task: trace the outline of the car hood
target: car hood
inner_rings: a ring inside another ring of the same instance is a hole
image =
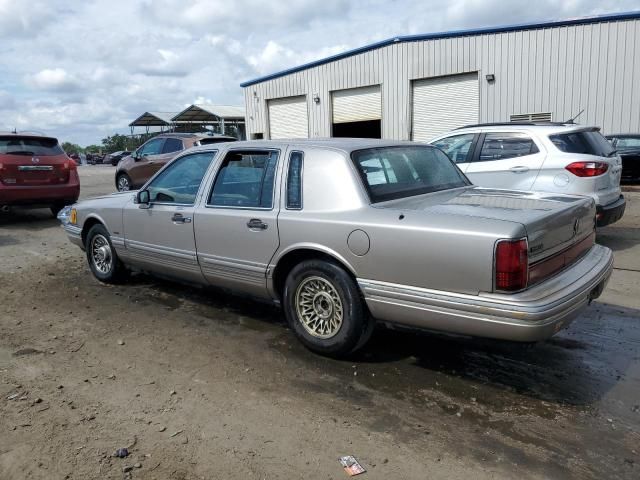
[[[137,192],[138,191],[132,190],[131,191],[121,192],[115,192],[110,194],[93,197],[80,201],[75,204],[76,208],[82,209],[91,208],[109,208],[122,207],[134,198]]]

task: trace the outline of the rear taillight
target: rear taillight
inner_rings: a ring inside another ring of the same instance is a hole
[[[591,162],[588,161],[584,162],[576,162],[572,163],[564,168],[578,177],[593,177],[601,175],[607,172],[608,168],[608,164],[604,162]]]
[[[526,288],[528,279],[528,248],[526,239],[519,240],[501,240],[497,242],[495,253],[495,286],[496,290],[509,291],[517,291]]]

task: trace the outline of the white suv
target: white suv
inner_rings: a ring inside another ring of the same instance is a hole
[[[483,187],[502,188],[518,190],[553,192],[591,196],[597,203],[597,226],[607,225],[621,219],[626,205],[620,187],[622,163],[611,144],[606,140],[597,127],[587,127],[574,124],[544,123],[495,123],[469,126],[460,128],[434,139],[430,143],[442,149],[475,184]]]

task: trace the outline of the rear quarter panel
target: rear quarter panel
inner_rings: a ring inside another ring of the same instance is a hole
[[[278,219],[280,246],[272,264],[288,252],[300,248],[313,248],[330,254],[342,262],[359,278],[447,291],[475,294],[481,291],[491,291],[493,287],[493,249],[497,238],[508,238],[521,232],[522,225],[511,222],[417,211],[405,211],[371,206],[353,166],[338,154],[324,151],[312,152],[306,151],[304,161],[302,210],[288,210],[283,206]],[[348,240],[353,231],[360,238],[359,246],[368,238],[369,248],[367,252],[357,251]]]

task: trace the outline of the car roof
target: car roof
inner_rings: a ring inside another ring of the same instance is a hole
[[[3,132],[5,131],[0,131],[0,136],[7,137],[7,136],[20,137],[44,138],[57,140],[57,138],[52,136],[37,132],[17,132],[9,131]]]
[[[469,125],[457,128],[451,132],[447,132],[447,136],[453,132],[461,132],[468,129],[473,130],[481,129],[485,131],[503,131],[506,129],[513,131],[533,131],[546,134],[577,131],[596,130],[600,130],[598,126],[583,125],[571,123],[547,122],[502,122],[500,123],[489,123]]]
[[[281,148],[287,146],[294,148],[322,148],[341,151],[347,153],[358,150],[373,148],[377,148],[403,146],[419,146],[427,148],[435,148],[425,143],[406,141],[400,141],[379,139],[357,138],[311,138],[309,139],[290,139],[268,140],[249,140],[233,142],[229,142],[229,148],[234,149],[241,149],[245,148],[258,149]],[[189,150],[210,150],[221,144],[217,143],[198,147]]]

